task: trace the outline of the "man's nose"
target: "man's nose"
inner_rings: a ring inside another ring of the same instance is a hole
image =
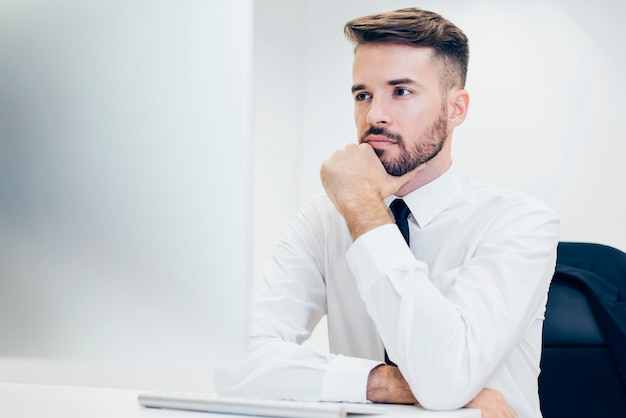
[[[383,124],[389,124],[391,120],[389,113],[389,107],[385,100],[381,98],[373,97],[370,103],[367,115],[367,122],[372,126]]]

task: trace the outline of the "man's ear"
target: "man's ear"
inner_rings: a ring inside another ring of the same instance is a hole
[[[448,125],[450,128],[454,128],[460,125],[465,120],[468,111],[470,98],[469,97],[469,93],[463,89],[452,89],[448,95]]]

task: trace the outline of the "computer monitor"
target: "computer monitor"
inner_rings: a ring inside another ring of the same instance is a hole
[[[253,0],[184,0],[30,1],[4,0],[0,6],[0,356],[7,356],[150,364],[221,364],[238,359],[244,353],[251,264],[252,181],[252,74]]]

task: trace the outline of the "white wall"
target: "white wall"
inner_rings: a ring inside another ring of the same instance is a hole
[[[255,14],[255,80],[254,119],[255,131],[254,176],[254,249],[255,253],[254,272],[259,273],[300,204],[302,144],[301,135],[302,100],[304,87],[304,34],[300,29],[305,4],[298,1],[284,1],[278,2],[261,0],[256,3]]]

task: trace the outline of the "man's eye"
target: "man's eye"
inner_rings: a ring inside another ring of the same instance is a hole
[[[395,94],[399,96],[406,96],[411,94],[411,92],[409,89],[403,88],[398,88],[395,90]]]
[[[372,97],[371,96],[371,95],[367,93],[359,93],[355,95],[355,100],[357,101],[361,101],[366,100]]]

